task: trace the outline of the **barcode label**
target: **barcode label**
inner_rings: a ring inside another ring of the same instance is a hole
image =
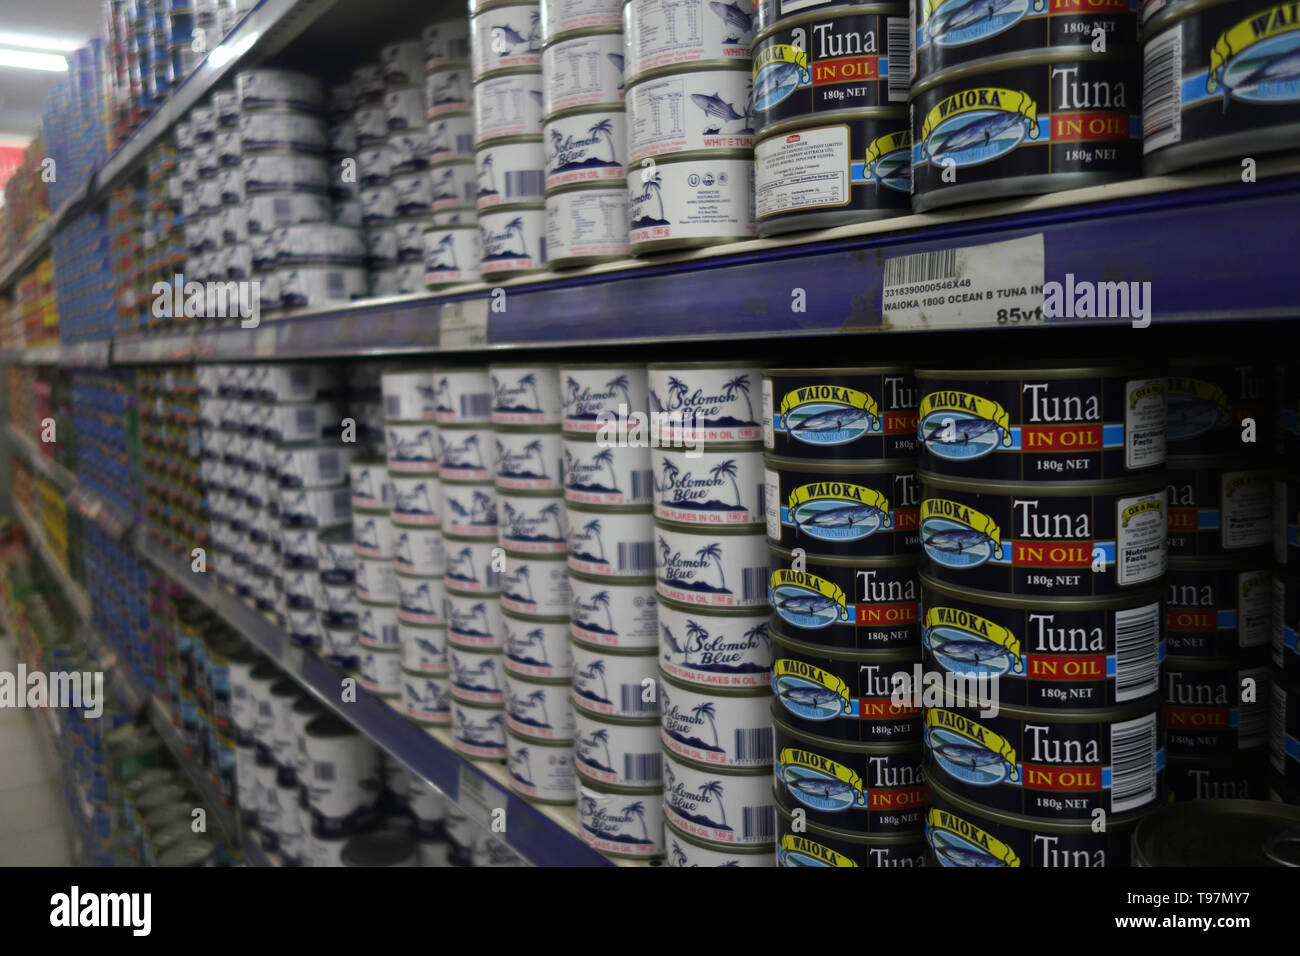
[[[774,810],[771,804],[750,806],[742,808],[742,824],[741,831],[742,839],[745,843],[774,839],[775,833],[775,821]]]
[[[316,411],[315,407],[307,407],[299,409],[296,413],[296,427],[299,432],[315,432],[317,420]]]
[[[1143,53],[1143,99],[1142,103],[1143,149],[1144,154],[1181,141],[1181,97],[1182,27],[1180,23],[1145,45]]]
[[[396,646],[399,642],[398,628],[397,625],[384,625],[381,629],[381,643],[387,646]]]
[[[544,170],[524,170],[520,171],[510,171],[505,174],[505,195],[507,199],[529,197],[542,197],[544,188],[545,176]]]
[[[1267,743],[1269,711],[1269,701],[1266,699],[1272,689],[1268,676],[1268,668],[1256,668],[1241,671],[1239,676],[1242,684],[1247,680],[1253,681],[1255,700],[1251,702],[1240,701],[1242,686],[1238,687],[1239,704],[1237,729],[1238,735],[1238,747],[1243,749],[1262,745]]]
[[[489,567],[485,572],[485,591],[495,591],[500,589],[501,572]]]
[[[912,0],[909,4],[909,40],[916,38],[918,34],[917,23],[917,17],[920,0]],[[909,42],[910,59],[909,66],[909,77],[915,79],[917,72],[917,51],[915,42]]]
[[[886,51],[888,59],[887,94],[891,102],[905,102],[909,92],[912,64],[912,56],[909,18],[897,17],[888,17],[886,29]],[[907,71],[903,69],[903,64],[907,64]]]
[[[344,273],[337,271],[326,271],[326,284],[327,294],[332,297],[343,296],[346,291],[346,279]]]
[[[772,729],[768,727],[737,729],[734,733],[734,752],[733,757],[736,763],[753,762],[766,762],[772,760]]]
[[[956,278],[957,274],[957,249],[950,249],[931,252],[911,254],[887,260],[884,271],[884,286],[906,285],[914,283]]]
[[[1281,775],[1285,772],[1286,750],[1286,695],[1275,682],[1270,682],[1270,689],[1269,711],[1270,715],[1269,748],[1270,760],[1276,772]]]
[[[658,752],[653,753],[623,754],[623,778],[626,783],[658,783],[662,777],[662,754]]]
[[[504,818],[508,800],[505,793],[462,763],[459,773],[456,805],[468,817],[486,830],[494,825],[494,814]],[[501,824],[505,825],[505,820],[501,819]]]
[[[631,473],[631,496],[634,501],[649,500],[653,494],[652,470],[638,470]]]
[[[657,710],[657,704],[654,700],[646,701],[642,698],[644,689],[641,684],[620,684],[621,714],[651,712]]]
[[[334,782],[335,778],[335,765],[331,762],[313,762],[313,779],[320,782]]]
[[[1139,698],[1155,692],[1159,686],[1159,660],[1158,651],[1159,629],[1159,603],[1141,607],[1117,611],[1114,619],[1116,650],[1115,680],[1117,701]]]
[[[626,571],[647,573],[654,571],[654,563],[653,542],[619,542],[617,546],[617,565],[619,571]]]
[[[337,454],[333,452],[324,452],[317,455],[317,469],[320,480],[330,480],[335,478],[339,475],[341,471],[339,459]]]
[[[1111,812],[1118,813],[1140,807],[1154,800],[1156,796],[1156,778],[1157,714],[1151,715],[1111,725]]]
[[[743,569],[742,574],[742,601],[747,604],[766,599],[769,573],[768,566],[756,566]]]
[[[384,405],[385,415],[387,419],[395,420],[400,416],[401,410],[401,401],[400,396],[394,395],[384,396]]]
[[[489,416],[491,411],[491,395],[483,393],[474,393],[460,396],[460,414],[462,418],[481,418]]]

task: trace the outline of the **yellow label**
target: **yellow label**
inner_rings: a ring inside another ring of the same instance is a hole
[[[957,522],[965,525],[986,535],[995,545],[998,553],[1001,553],[1000,527],[988,516],[974,509],[960,503],[946,499],[922,499],[920,506],[920,520],[923,522],[931,518],[940,518]]]
[[[780,845],[783,852],[794,852],[817,859],[831,866],[840,867],[858,867],[857,863],[833,850],[800,835],[794,834],[786,834],[781,838]]]
[[[864,789],[862,778],[852,770],[819,754],[795,748],[782,749],[778,757],[778,763],[782,768],[793,766],[813,770],[826,777],[833,777],[848,784],[857,792],[861,793]]]
[[[1210,52],[1210,63],[1206,84],[1207,93],[1215,93],[1221,84],[1223,72],[1229,62],[1255,43],[1280,34],[1300,29],[1300,10],[1295,3],[1286,3],[1254,14],[1240,22],[1219,36]]]
[[[847,684],[835,676],[802,661],[787,659],[776,659],[773,664],[773,677],[778,678],[785,676],[794,676],[813,682],[834,692],[846,701],[850,699],[851,693]]]
[[[1017,636],[1009,630],[980,616],[958,609],[940,606],[933,606],[926,609],[924,626],[927,631],[937,626],[944,626],[963,631],[1005,648],[1018,659],[1021,653],[1020,645]]]
[[[819,386],[801,387],[786,393],[781,402],[780,411],[783,419],[787,417],[791,411],[805,404],[814,403],[826,403],[861,409],[874,419],[879,419],[879,409],[876,400],[871,396],[861,391],[835,386]]]
[[[967,842],[979,847],[991,856],[1002,861],[1008,866],[1019,867],[1020,861],[1012,849],[986,832],[952,813],[941,809],[930,809],[927,818],[930,829],[952,833]]]
[[[1163,512],[1163,501],[1157,497],[1134,503],[1123,510],[1121,517],[1121,527],[1126,527],[1134,516],[1150,512]]]
[[[831,599],[842,608],[846,605],[847,599],[843,590],[833,583],[807,572],[795,571],[791,569],[777,569],[771,574],[770,585],[773,589],[783,585],[792,585],[801,587],[815,592]]]
[[[1189,395],[1195,398],[1211,402],[1226,409],[1229,404],[1227,396],[1223,389],[1216,385],[1201,380],[1186,378],[1170,378],[1169,383],[1169,393],[1176,395]]]
[[[873,489],[843,482],[820,482],[795,487],[788,496],[788,508],[792,511],[805,503],[824,500],[840,502],[853,501],[873,507],[886,514],[889,510],[889,500]]]
[[[902,130],[876,138],[868,147],[865,154],[865,163],[869,169],[877,161],[887,155],[902,149],[910,150],[912,143],[911,130]]]
[[[1037,135],[1037,104],[1030,95],[1021,91],[998,88],[971,88],[949,96],[937,103],[927,114],[922,124],[921,141],[927,140],[937,125],[950,117],[969,112],[987,110],[1018,113],[1030,122],[1031,137]]]
[[[933,708],[925,711],[925,724],[928,729],[942,729],[969,740],[1002,757],[1010,766],[1015,767],[1017,763],[1015,747],[1007,740],[980,724],[960,714],[940,708]]]
[[[753,58],[752,70],[755,77],[765,67],[774,63],[791,63],[803,70],[807,68],[808,57],[805,51],[796,46],[788,44],[775,44],[755,51]]]
[[[1166,390],[1164,381],[1156,381],[1132,390],[1129,395],[1130,409],[1136,408],[1137,404],[1148,397],[1155,396],[1164,396]]]
[[[970,393],[952,390],[940,390],[922,396],[918,410],[918,417],[923,420],[936,413],[947,412],[958,413],[994,422],[1002,432],[1001,443],[1009,447],[1012,443],[1009,414],[999,403]]]

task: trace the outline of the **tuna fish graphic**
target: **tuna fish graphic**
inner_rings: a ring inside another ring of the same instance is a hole
[[[490,33],[491,50],[499,55],[505,55],[512,52],[515,47],[528,43],[528,39],[507,25],[499,25],[491,28]]]
[[[933,40],[944,34],[970,26],[987,19],[991,20],[994,15],[1018,0],[968,0],[927,24],[927,32]]]
[[[1226,113],[1233,91],[1256,90],[1266,84],[1292,84],[1300,78],[1300,46],[1271,55],[1257,57],[1232,64],[1232,72],[1248,71],[1244,77],[1229,84],[1225,70],[1223,81],[1223,111]]]
[[[852,784],[837,778],[809,777],[799,777],[787,783],[791,790],[795,792],[796,796],[806,796],[817,797],[827,800],[847,795],[853,792]]]
[[[927,141],[926,152],[932,160],[943,154],[957,152],[975,146],[987,146],[1000,134],[1014,127],[1025,118],[1019,113],[1012,111],[996,111],[975,118],[957,128],[944,133],[938,144]]]
[[[1005,657],[1008,653],[1006,649],[990,642],[974,638],[947,638],[935,636],[930,642],[933,651],[955,662],[978,665]]]
[[[1001,867],[1005,865],[994,857],[978,849],[968,846],[958,846],[944,842],[936,838],[932,843],[932,847],[937,856],[947,865],[961,867]]]
[[[997,422],[983,418],[945,418],[928,420],[925,425],[926,432],[924,439],[927,443],[950,444],[964,444],[981,437],[999,428]]]
[[[438,658],[445,656],[444,651],[424,638],[415,638],[416,646],[429,655],[433,657]]]
[[[717,91],[713,94],[691,93],[690,97],[693,103],[702,109],[706,116],[712,116],[724,121],[732,121],[744,119],[743,114],[737,113],[732,105],[721,98]]]
[[[881,186],[899,191],[910,192],[911,176],[911,159],[906,151],[901,150],[882,157],[872,163],[870,173],[878,192]]]
[[[967,553],[975,551],[990,543],[991,539],[985,533],[972,529],[949,529],[937,532],[924,539],[924,546],[928,549],[950,553]]]
[[[753,107],[758,110],[767,110],[785,100],[797,87],[801,78],[800,68],[796,64],[786,61],[780,61],[763,67],[752,91]]]
[[[752,31],[752,17],[741,9],[736,3],[725,4],[716,0],[710,0],[709,5],[710,10],[724,21],[737,35],[728,38],[723,42],[734,43],[739,42],[740,36]]]
[[[877,525],[887,525],[888,515],[875,506],[858,504],[830,508],[810,513],[805,512],[804,520],[800,520],[799,509],[795,509],[791,514],[796,531],[808,534],[807,527],[820,528],[852,528],[859,523],[865,524],[869,519],[877,519]]]
[[[1169,394],[1167,406],[1167,425],[1168,437],[1172,440],[1182,440],[1200,435],[1214,428],[1227,426],[1232,419],[1226,407],[1213,400],[1182,394]]]
[[[841,699],[839,694],[832,690],[822,687],[800,686],[787,686],[781,688],[777,695],[784,700],[803,706],[814,707],[822,707],[833,702],[837,702]]]
[[[1000,772],[1005,763],[1001,756],[981,746],[942,740],[931,740],[931,747],[934,754],[943,762],[973,771],[978,771],[987,773]]]
[[[625,62],[625,57],[620,54],[608,53],[607,57],[617,70],[620,76],[623,77]],[[618,87],[618,91],[621,95],[624,90],[625,82],[620,82]]]
[[[797,614],[813,614],[831,607],[835,604],[834,599],[825,595],[815,594],[802,594],[779,599],[776,605],[778,609]]]

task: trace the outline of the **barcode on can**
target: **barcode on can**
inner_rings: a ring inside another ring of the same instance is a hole
[[[1270,761],[1278,774],[1284,774],[1286,757],[1286,695],[1276,682],[1270,682],[1270,697],[1268,709],[1270,715],[1269,726],[1269,749]]]
[[[313,776],[315,780],[323,782],[333,782],[335,779],[335,765],[331,762],[313,762]]]
[[[1156,794],[1157,715],[1153,714],[1111,725],[1111,812],[1118,813],[1140,807],[1154,800]]]
[[[957,274],[957,249],[951,249],[921,253],[917,253],[886,260],[883,283],[886,287],[910,284],[914,283],[956,278]]]
[[[772,804],[743,807],[742,818],[741,834],[743,842],[760,842],[774,839],[775,833],[775,818]]]
[[[638,470],[631,473],[631,496],[634,501],[649,500],[652,493],[652,472],[648,470]]]
[[[327,294],[332,297],[343,297],[346,293],[346,281],[344,273],[340,271],[326,271],[326,286]]]
[[[1143,149],[1144,154],[1181,141],[1182,25],[1179,24],[1147,43],[1143,51],[1143,99],[1142,103]]]
[[[526,197],[539,197],[543,195],[545,176],[545,170],[521,170],[506,172],[505,177],[505,195],[507,199]]]
[[[315,408],[309,406],[298,410],[295,417],[297,432],[315,433],[317,429],[317,416]]]
[[[1116,653],[1115,679],[1117,701],[1139,698],[1155,692],[1159,686],[1159,603],[1117,611],[1114,618]]]
[[[621,713],[637,713],[652,712],[656,710],[657,705],[653,699],[649,701],[643,700],[644,688],[641,684],[621,684],[620,689]]]
[[[653,542],[620,542],[617,546],[617,567],[620,572],[646,573],[654,570],[654,563]]]
[[[401,410],[401,400],[400,396],[394,395],[384,396],[384,404],[385,416],[389,419],[396,419],[400,416]]]
[[[909,19],[901,17],[888,17],[886,27],[886,49],[888,60],[887,91],[888,99],[892,102],[905,102],[908,96],[910,85],[912,53],[911,48]]]
[[[734,733],[734,761],[738,763],[751,762],[770,762],[772,758],[772,729],[768,727],[737,729]]]
[[[317,468],[318,474],[321,480],[330,480],[336,478],[340,473],[340,463],[337,454],[333,452],[323,452],[317,455]]]
[[[460,413],[462,418],[482,418],[490,415],[491,407],[491,395],[484,393],[474,393],[460,396]]]
[[[662,754],[658,752],[652,753],[629,753],[623,755],[623,780],[628,783],[658,783],[662,777]]]
[[[752,603],[760,601],[766,597],[769,572],[768,566],[756,566],[743,569],[742,576],[742,602],[747,603]]]

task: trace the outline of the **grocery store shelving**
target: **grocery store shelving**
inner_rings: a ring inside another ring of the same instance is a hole
[[[55,556],[39,524],[26,510],[22,505],[14,501],[14,511],[26,534],[27,539],[41,555],[44,563],[54,576],[64,596],[80,621],[87,622],[92,618],[92,611],[89,599],[84,589],[72,579],[66,568]]]
[[[470,763],[454,752],[450,733],[442,729],[425,729],[412,722],[381,699],[357,688],[355,701],[342,702],[340,680],[348,676],[311,653],[290,645],[284,633],[263,615],[209,582],[208,576],[192,573],[176,558],[141,539],[137,549],[161,571],[207,605],[301,685],[322,705],[360,730],[384,750],[486,826],[490,824],[491,809],[502,806],[506,811],[505,843],[531,863],[541,866],[608,865],[612,862],[580,842],[575,810],[571,807],[537,807],[509,792],[507,771],[503,765]]]
[[[124,533],[134,524],[134,517],[106,501],[98,495],[80,486],[75,475],[63,466],[42,455],[34,440],[15,425],[9,424],[6,428],[7,435],[26,460],[41,474],[54,483],[64,495],[67,505],[115,539],[120,540]]]
[[[20,452],[23,458],[39,473],[48,479],[65,494],[77,485],[77,480],[74,474],[66,468],[42,454],[35,441],[17,426],[11,423],[5,427],[10,440]]]

